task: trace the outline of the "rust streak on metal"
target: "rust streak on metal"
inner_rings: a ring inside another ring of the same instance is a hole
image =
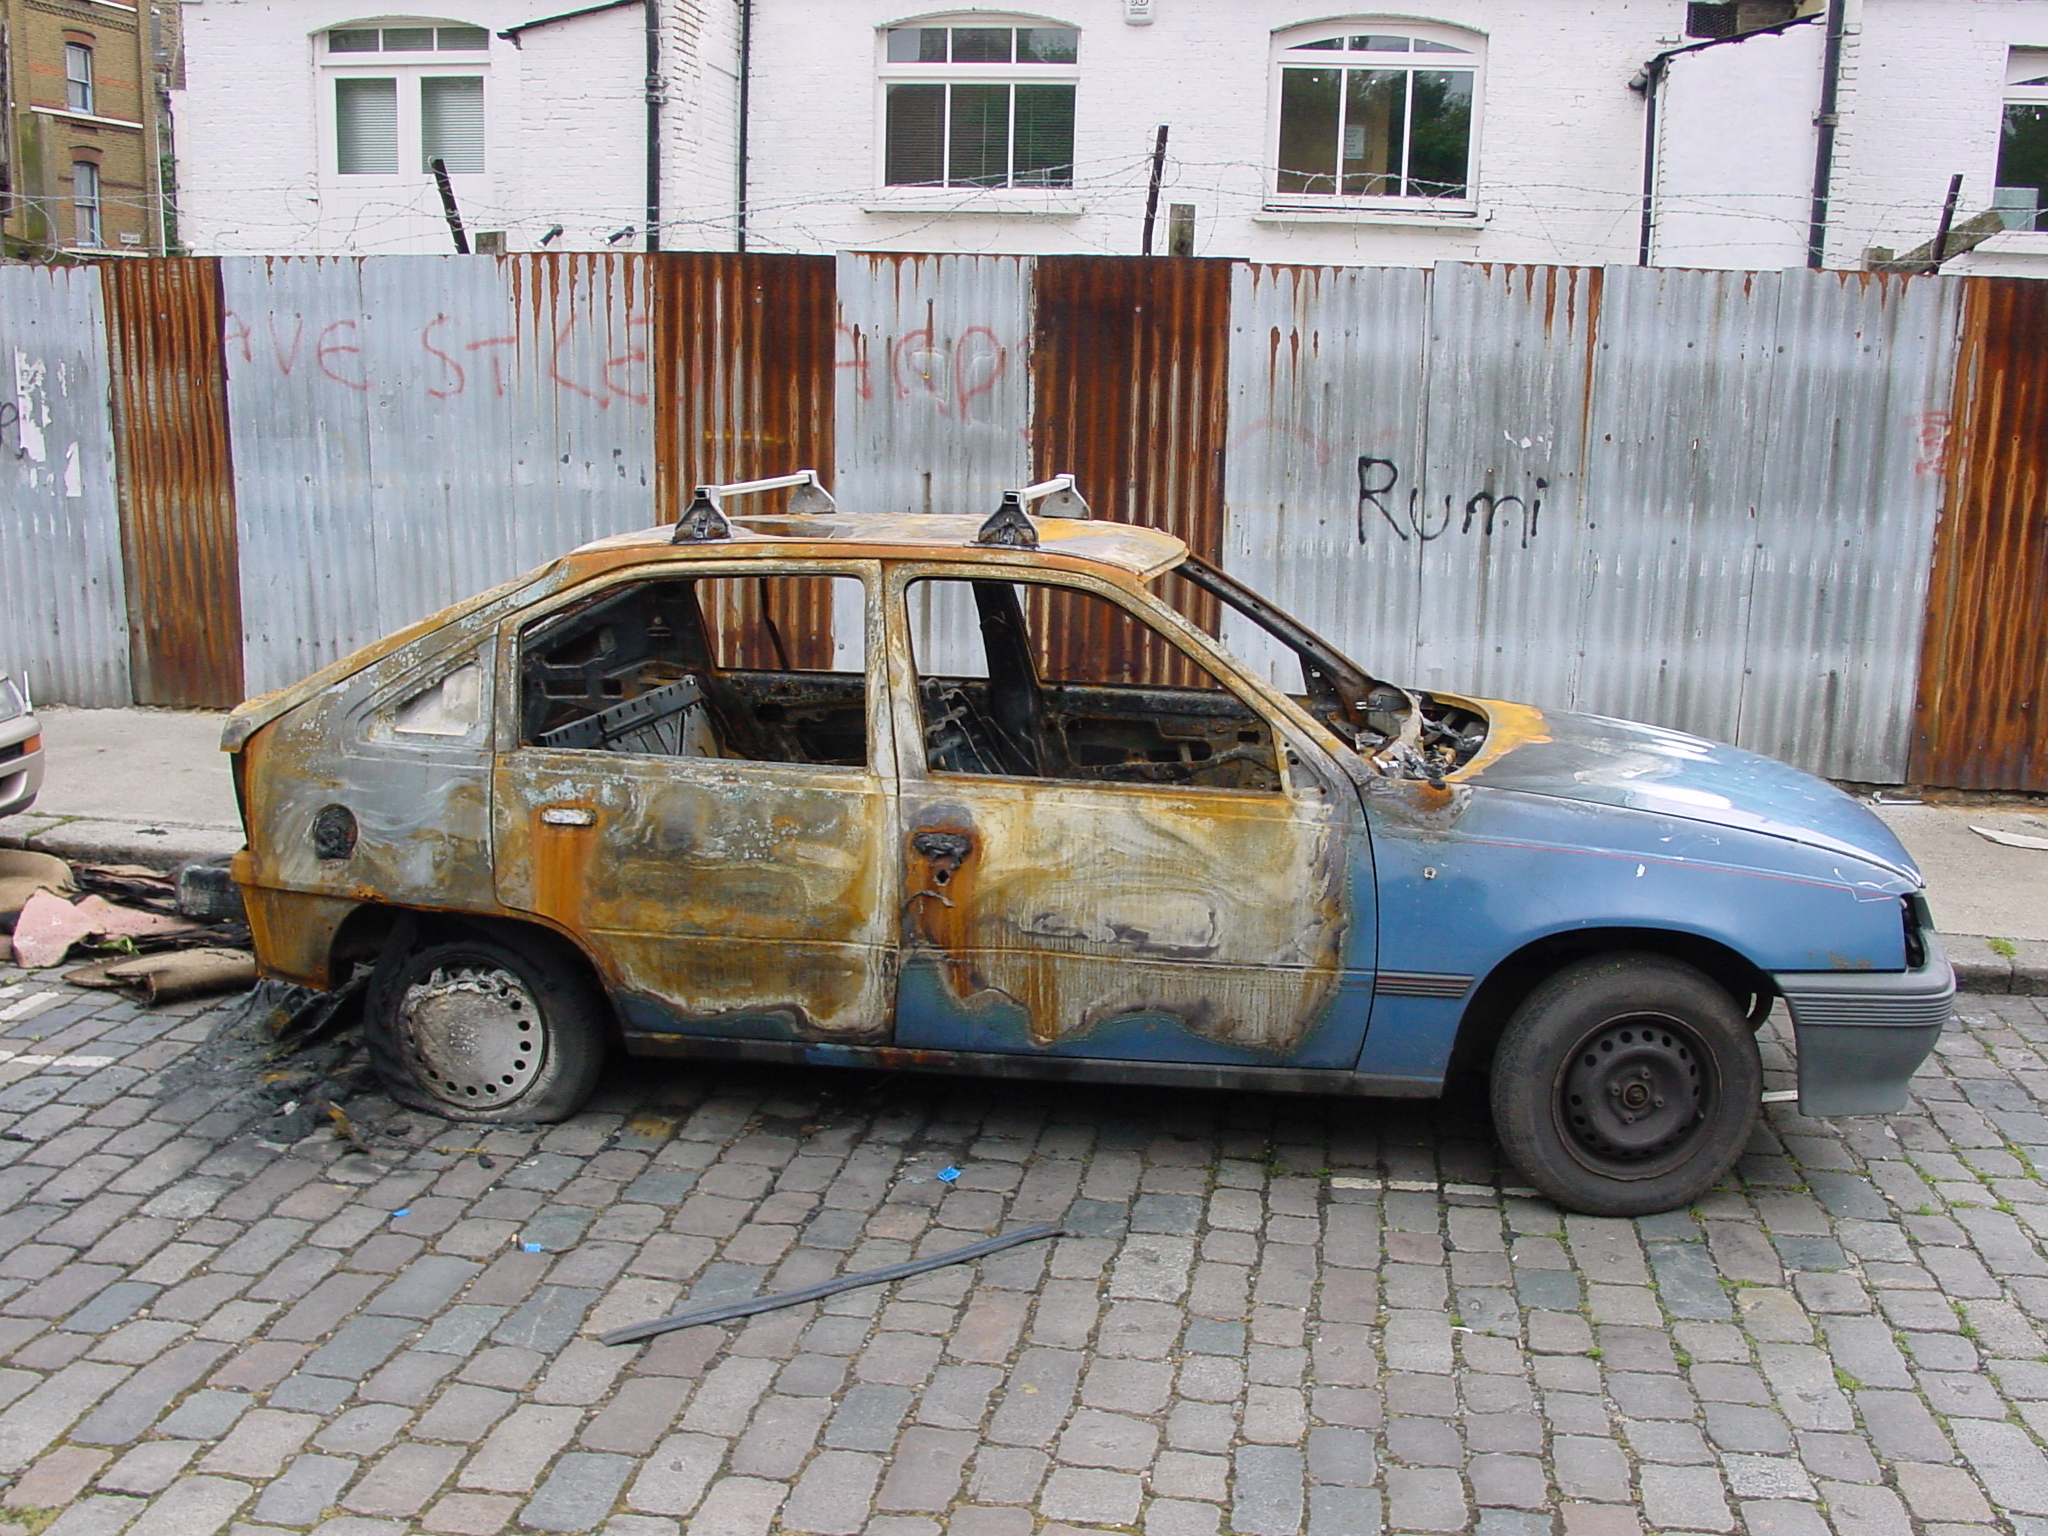
[[[1034,389],[1033,462],[1038,477],[1072,470],[1099,517],[1167,529],[1208,560],[1221,558],[1231,264],[1221,260],[1041,257],[1037,269],[1032,377]],[[1161,647],[1144,657],[1118,658],[1135,681],[1189,682],[1184,662]],[[1101,658],[1112,634],[1047,628],[1077,654]],[[1212,632],[1219,617],[1213,600],[1203,598],[1190,615]]]
[[[102,269],[112,347],[116,447],[121,469],[121,521],[131,620],[133,678],[137,703],[176,707],[219,707],[239,703],[243,689],[238,537],[227,415],[219,266],[212,258],[165,258],[105,263]]]
[[[1915,782],[1969,789],[2048,790],[2048,741],[2042,713],[2048,708],[2048,496],[2048,386],[2038,362],[2048,344],[2048,288],[2026,279],[1971,279],[1966,289],[1945,502],[1937,534],[1922,665],[1912,771]]]
[[[833,401],[836,346],[835,265],[830,257],[712,253],[654,255],[654,370],[658,520],[673,524],[689,501],[694,485],[738,481],[814,467],[829,475],[834,463]],[[822,587],[807,588],[773,613],[798,666],[829,665],[831,618]],[[744,626],[752,606],[720,620]]]

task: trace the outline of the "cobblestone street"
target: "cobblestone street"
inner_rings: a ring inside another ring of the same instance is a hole
[[[358,1098],[349,1107],[368,1154],[322,1127],[290,1146],[255,1051],[195,1069],[238,1005],[150,1012],[0,967],[0,1529],[53,1536],[550,1532],[1007,1536],[1096,1528],[1172,1536],[1459,1532],[1629,1536],[1641,1531],[1956,1536],[1972,1528],[2048,1534],[2048,1193],[2033,1171],[2048,1154],[2048,1012],[2032,997],[1967,997],[1907,1116],[1821,1124],[1776,1103],[1738,1178],[1690,1212],[1632,1222],[1569,1217],[1513,1188],[1476,1104],[1402,1105],[648,1064],[618,1070],[593,1110],[558,1128],[478,1133]],[[616,1349],[591,1335],[700,1301],[792,1288],[1053,1220],[1071,1235],[902,1283]],[[1783,1047],[1767,1045],[1770,1087],[1789,1086]]]

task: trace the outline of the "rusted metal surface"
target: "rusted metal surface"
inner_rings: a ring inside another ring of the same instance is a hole
[[[1947,459],[1949,494],[1936,547],[1911,777],[1917,782],[1968,789],[2048,790],[2048,494],[2048,383],[2040,364],[2048,343],[2048,287],[2020,279],[1978,279],[1969,281],[1963,316],[1963,355],[1956,381],[1954,420]]]
[[[1222,537],[1232,263],[1213,260],[1045,257],[1036,264],[1032,356],[1032,449],[1035,480],[1071,471],[1099,517],[1170,530],[1205,559],[1219,555]],[[1129,663],[1135,680],[1167,682],[1190,676],[1171,652],[1154,647]],[[1058,644],[1096,655],[1110,635],[1060,625]],[[1196,593],[1189,612],[1206,628],[1217,622],[1214,604]]]
[[[581,254],[556,256],[222,259],[224,331],[235,470],[248,687],[278,687],[386,633],[592,538],[653,522],[654,472],[646,272],[634,256]]]
[[[238,538],[228,426],[219,266],[211,259],[165,258],[106,263],[104,277],[113,367],[115,422],[122,483],[123,549],[129,581],[135,703],[176,707],[224,707],[239,702],[244,692]]]
[[[649,255],[656,301],[655,343],[660,520],[674,522],[696,485],[764,478],[808,467],[829,473],[834,464],[833,384],[835,343],[834,264],[830,257],[712,253]],[[831,612],[799,600],[773,618],[810,664],[830,654]],[[745,597],[728,622],[740,630],[754,623]],[[764,502],[772,508],[788,493],[772,493]]]
[[[117,505],[116,459],[109,415],[109,368],[102,304],[102,270],[96,267],[53,268],[0,264],[0,667],[30,682],[38,701],[97,707],[119,706],[132,702],[128,617]]]
[[[1735,742],[1835,777],[1901,780],[1953,342],[1955,281],[1835,275],[1441,265],[1432,272],[1239,267],[1233,306],[1228,566],[1293,608],[1375,674],[1403,683],[1642,719]]]

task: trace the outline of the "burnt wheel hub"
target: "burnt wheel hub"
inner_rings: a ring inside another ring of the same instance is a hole
[[[1640,1163],[1680,1146],[1703,1120],[1705,1092],[1700,1050],[1687,1031],[1657,1019],[1634,1019],[1606,1024],[1589,1035],[1574,1052],[1561,1077],[1559,1115],[1577,1148],[1601,1161]]]
[[[496,966],[441,966],[406,989],[398,1008],[398,1032],[405,1060],[419,1085],[447,1103],[472,1107],[514,1101],[534,1083],[546,1058],[539,1006],[522,977]]]

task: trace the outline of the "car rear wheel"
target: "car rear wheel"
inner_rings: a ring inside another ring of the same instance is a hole
[[[431,945],[380,967],[367,1001],[365,1035],[371,1061],[393,1098],[413,1107],[456,1120],[525,1123],[558,1121],[576,1112],[594,1088],[604,1063],[604,999],[590,980],[544,951],[519,952],[484,939]]]
[[[1589,1215],[1638,1216],[1684,1207],[1719,1180],[1745,1147],[1760,1111],[1761,1069],[1754,1035],[1736,1001],[1698,969],[1658,955],[1626,954],[1598,957],[1569,966],[1537,986],[1514,1014],[1501,1040],[1490,1075],[1493,1116],[1503,1149],[1535,1187],[1564,1208]]]

